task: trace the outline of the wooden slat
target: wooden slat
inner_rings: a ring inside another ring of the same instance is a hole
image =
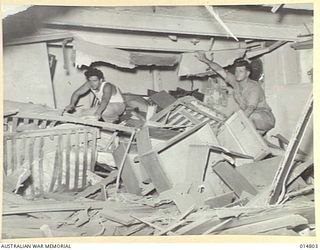
[[[19,118],[17,117],[13,117],[12,120],[12,132],[15,132],[17,129],[18,122]]]
[[[156,152],[152,151],[152,147],[151,142],[149,136],[149,131],[147,127],[143,127],[137,135],[137,141],[138,151],[140,158],[141,165],[143,166],[148,175],[151,179],[154,185],[158,192],[161,192],[169,189],[173,186],[163,170],[157,154]]]
[[[24,125],[25,125],[29,124],[29,120],[30,122],[29,118],[24,118],[23,121]]]
[[[114,152],[113,150],[113,156],[116,164],[118,168],[118,170],[121,165],[121,163],[124,157],[126,158],[125,161],[123,169],[121,174],[121,178],[123,183],[126,188],[127,192],[135,194],[141,194],[141,189],[139,185],[140,184],[131,164],[130,159],[127,154],[125,156],[126,148],[125,146],[122,142]]]
[[[166,108],[155,114],[149,119],[152,121],[159,121],[168,114],[172,112],[176,108],[180,105],[181,105],[179,101],[177,99],[177,101]]]
[[[3,147],[3,155],[4,159],[3,164],[4,174],[7,175],[8,173],[8,164],[7,160],[8,162],[7,155],[7,143],[8,141],[5,137],[3,141],[4,142]]]
[[[248,180],[247,180],[227,162],[222,162],[220,163],[219,163],[213,167],[213,171],[222,179],[224,183],[232,189],[238,197],[240,197],[242,192],[245,191],[250,194],[255,195],[257,194],[257,190],[250,184]]]
[[[27,142],[27,138],[23,138],[22,141],[22,148],[20,156],[20,165],[23,165],[26,159],[26,153],[25,151],[27,147],[26,148]]]
[[[187,111],[185,110],[183,110],[179,112],[183,115],[194,124],[198,124],[201,122],[193,116]]]
[[[35,140],[34,138],[30,138],[29,141],[28,147],[29,153],[29,168],[31,172],[31,179],[32,177],[32,176],[34,172],[34,163],[33,165],[34,157],[34,144]],[[32,182],[30,186],[31,190],[31,194],[34,195],[35,193],[35,189],[34,182],[32,179]]]
[[[86,186],[87,178],[88,158],[88,135],[89,131],[88,131],[84,134],[84,138],[83,157],[83,161],[82,178],[82,183],[81,187],[85,187]]]
[[[78,189],[79,179],[79,151],[80,153],[79,146],[80,140],[79,135],[80,137],[78,130],[75,135],[75,163],[74,172],[75,170],[74,179],[74,188],[75,190]]]
[[[61,134],[63,135],[66,134],[70,133],[70,129],[56,127],[54,128],[48,128],[44,130],[40,129],[24,131],[19,133],[19,138],[29,137],[46,136],[55,136]],[[81,128],[79,128],[71,130],[73,131],[77,130],[79,133],[83,133],[87,131],[85,127]],[[17,133],[7,133],[3,136],[8,137],[10,137],[15,135]]]
[[[305,133],[312,114],[313,108],[313,94],[311,93],[308,99],[301,116],[298,122],[295,130],[291,138],[284,157],[280,164],[272,184],[270,194],[268,200],[268,204],[274,204],[281,201],[284,198],[286,190],[286,181],[289,175],[291,169],[300,144]]]
[[[90,169],[93,173],[94,171],[94,169],[96,161],[96,145],[97,135],[97,131],[92,131],[92,141],[91,154],[91,158]]]
[[[71,133],[70,133],[68,134],[67,135],[66,152],[66,187],[69,191],[70,187],[70,158],[71,154],[70,156],[71,148]]]
[[[125,163],[127,162],[128,158],[128,154],[133,141],[135,137],[135,132],[132,133],[127,146],[122,157],[122,159],[120,165],[118,165],[118,174],[116,182],[116,195],[118,191],[120,186],[120,179],[124,166],[125,168]]]
[[[39,120],[38,119],[34,119],[33,122],[33,123],[37,128],[39,125]]]
[[[53,192],[55,184],[56,184],[58,175],[59,168],[58,163],[59,165],[59,152],[58,148],[56,148],[55,155],[53,170],[51,182],[49,188],[48,192]]]
[[[43,163],[44,153],[43,149],[44,145],[44,137],[40,137],[39,144],[39,185],[40,193],[42,194],[44,191],[44,174]]]
[[[12,140],[11,141],[11,168],[13,172],[16,169],[17,165],[17,150],[16,146],[17,148],[16,136],[13,136]]]
[[[53,115],[36,114],[32,113],[19,113],[19,117],[21,117],[29,119],[37,119],[53,121],[57,121],[67,123],[72,123],[85,125],[89,126],[98,127],[105,130],[116,131],[116,130],[125,132],[130,133],[136,129],[132,128],[126,126],[115,124],[105,122],[93,121],[89,121],[81,118]]]
[[[47,127],[47,120],[41,119],[42,120],[39,126],[39,128],[43,129]]]
[[[62,184],[63,167],[63,138],[61,134],[59,135],[58,136],[58,154],[58,171],[57,184],[57,188],[60,188]]]

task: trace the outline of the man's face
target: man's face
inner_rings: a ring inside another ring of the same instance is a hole
[[[245,66],[239,66],[241,67],[236,67],[235,70],[235,77],[238,82],[239,80],[239,82],[244,80],[249,77],[250,73],[251,72],[247,70]]]
[[[102,79],[100,79],[96,76],[92,76],[88,78],[89,83],[91,88],[95,90],[99,88],[102,82]]]

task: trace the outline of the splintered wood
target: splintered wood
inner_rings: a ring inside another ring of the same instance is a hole
[[[81,119],[44,114],[44,110],[30,114],[24,110],[22,114],[16,107],[6,114],[5,121],[3,162],[4,176],[4,198],[2,216],[2,237],[6,239],[13,238],[95,236],[115,236],[224,235],[313,235],[315,221],[313,157],[300,151],[301,158],[296,155],[312,111],[312,99],[308,103],[296,131],[288,144],[286,152],[280,147],[265,142],[241,110],[229,117],[209,108],[202,102],[189,96],[167,102],[153,100],[163,109],[155,114],[144,126],[137,128],[99,122],[88,122]],[[275,148],[283,151],[284,155],[273,154]]]

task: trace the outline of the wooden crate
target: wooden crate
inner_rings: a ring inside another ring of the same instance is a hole
[[[207,121],[213,126],[225,120],[227,118],[223,114],[218,111],[207,108],[204,104],[193,97],[189,96],[185,96],[187,97],[180,98],[175,102],[166,108],[155,114],[150,120],[162,123],[163,125],[182,126],[193,126],[202,122]]]
[[[221,146],[233,151],[245,154],[251,156],[256,160],[261,160],[266,156],[271,153],[270,149],[257,131],[252,123],[240,109],[230,117],[220,128],[217,135],[218,140]],[[238,163],[246,163],[250,162],[250,160],[239,160]]]
[[[60,127],[34,130],[22,132],[4,133],[4,159],[3,163],[4,170],[4,174],[8,176],[15,170],[19,168],[27,168],[31,170],[30,189],[31,195],[38,195],[47,192],[53,192],[59,190],[78,190],[84,188],[87,184],[87,177],[86,173],[88,168],[93,168],[96,160],[96,141],[99,131],[98,129],[84,126],[73,126],[71,129],[69,124],[67,128]]]

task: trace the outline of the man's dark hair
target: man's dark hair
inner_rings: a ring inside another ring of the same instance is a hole
[[[239,67],[245,66],[246,69],[251,72],[252,71],[251,66],[251,65],[247,60],[240,58],[239,58],[235,60],[233,66],[234,64],[234,68]]]
[[[84,73],[87,79],[88,79],[93,76],[96,76],[100,79],[104,79],[104,77],[103,72],[96,68],[90,68]]]

